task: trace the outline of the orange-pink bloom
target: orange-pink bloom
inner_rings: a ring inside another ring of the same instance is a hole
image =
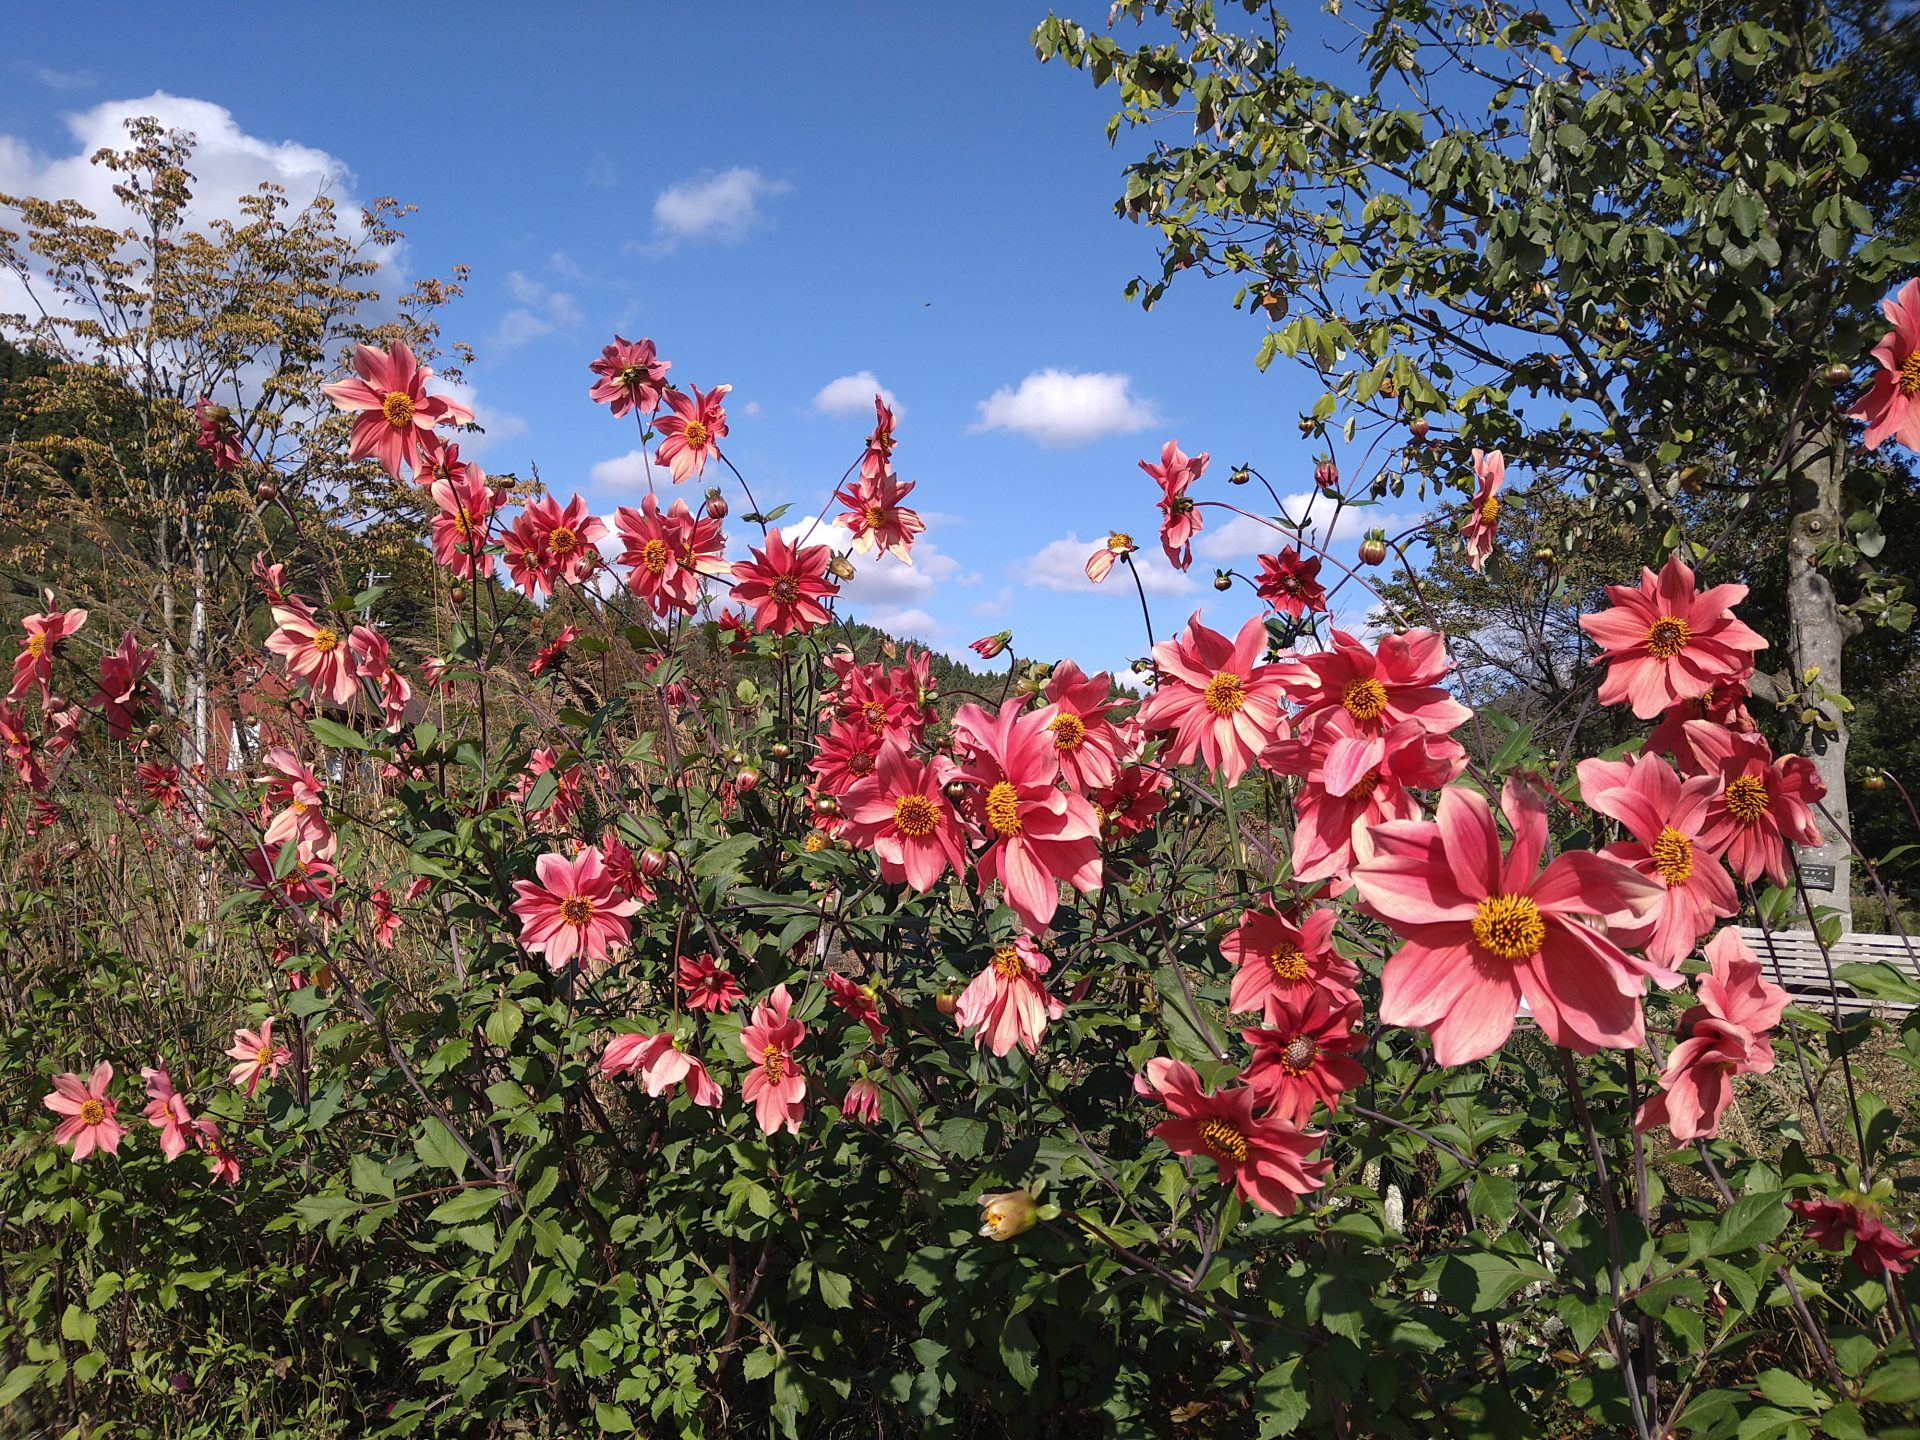
[[[717,1011],[730,1009],[746,997],[739,982],[730,971],[717,965],[712,955],[704,953],[693,957],[682,956],[677,965],[676,983],[687,998],[686,1003],[690,1009]]]
[[[1085,564],[1085,572],[1091,583],[1100,584],[1105,580],[1119,560],[1134,553],[1137,549],[1130,536],[1121,532],[1110,532],[1108,539],[1102,546],[1094,551]]]
[[[301,858],[333,860],[337,847],[337,839],[323,813],[324,790],[319,779],[290,749],[274,746],[262,758],[268,773],[255,782],[268,787],[262,798],[262,808],[270,813],[262,839],[265,846],[274,853],[291,841]]]
[[[1319,988],[1301,998],[1269,1003],[1263,1027],[1241,1031],[1253,1055],[1240,1077],[1276,1115],[1304,1128],[1318,1103],[1332,1113],[1337,1107],[1340,1094],[1364,1083],[1365,1071],[1353,1055],[1365,1045],[1364,1037],[1355,1030],[1361,1015],[1361,1001]]]
[[[404,467],[416,471],[421,470],[423,449],[434,444],[433,428],[438,424],[471,424],[472,411],[449,398],[427,394],[425,386],[433,371],[417,364],[409,346],[398,340],[385,352],[363,344],[356,347],[354,365],[358,377],[324,386],[324,392],[340,410],[358,413],[352,432],[350,459],[373,458],[396,480]]]
[[[1352,872],[1364,910],[1389,924],[1404,940],[1383,970],[1380,1018],[1386,1024],[1427,1027],[1437,1064],[1452,1066],[1483,1058],[1499,1049],[1510,1033],[1523,996],[1551,1043],[1581,1052],[1638,1046],[1645,1037],[1641,1000],[1648,977],[1677,984],[1677,974],[1628,955],[1580,917],[1597,916],[1609,926],[1639,924],[1660,898],[1663,887],[1612,858],[1588,851],[1565,851],[1539,870],[1548,837],[1544,802],[1532,787],[1509,779],[1500,804],[1515,837],[1505,856],[1487,799],[1454,785],[1441,792],[1436,822],[1394,821],[1377,827],[1374,855]]]
[[[631,343],[616,334],[614,340],[588,368],[598,377],[590,388],[590,398],[597,403],[610,404],[613,417],[620,418],[630,410],[650,412],[659,405],[665,386],[665,372],[671,368],[671,362],[657,358],[654,343],[646,337]]]
[[[884,396],[876,394],[874,398],[876,417],[875,429],[868,435],[861,463],[861,473],[864,478],[875,479],[891,471],[891,454],[897,443],[895,436],[896,417],[894,412],[886,403]]]
[[[257,1032],[241,1028],[235,1031],[233,1044],[225,1053],[237,1062],[229,1071],[229,1081],[252,1097],[263,1079],[270,1081],[277,1079],[280,1069],[292,1059],[289,1050],[272,1038],[273,1020],[269,1017],[263,1021]]]
[[[1332,1162],[1313,1158],[1325,1135],[1306,1131],[1279,1114],[1265,1113],[1261,1096],[1249,1085],[1235,1085],[1208,1095],[1191,1065],[1159,1056],[1149,1063],[1141,1090],[1162,1101],[1173,1115],[1150,1132],[1176,1153],[1215,1160],[1221,1182],[1233,1185],[1242,1200],[1278,1215],[1293,1214],[1299,1196],[1321,1188]]]
[[[96,1149],[109,1154],[115,1153],[124,1131],[117,1119],[117,1104],[107,1091],[114,1072],[110,1063],[101,1060],[84,1082],[78,1074],[70,1072],[54,1077],[53,1092],[42,1098],[45,1107],[63,1117],[55,1126],[53,1137],[57,1143],[71,1146],[74,1161],[83,1160]]]
[[[1661,1091],[1644,1103],[1633,1121],[1637,1130],[1667,1126],[1674,1140],[1682,1143],[1712,1137],[1732,1097],[1732,1077],[1742,1074],[1765,1074],[1772,1070],[1775,1061],[1769,1033],[1779,1022],[1789,999],[1785,991],[1765,980],[1763,968],[1735,929],[1722,929],[1704,949],[1711,969],[1699,980],[1698,1004],[1686,1010],[1679,1023],[1680,1042],[1670,1054],[1660,1077]]]
[[[1138,714],[1148,731],[1174,731],[1168,762],[1181,765],[1200,755],[1213,775],[1234,784],[1263,749],[1286,732],[1281,705],[1294,669],[1262,662],[1268,643],[1264,617],[1249,618],[1232,641],[1202,624],[1197,610],[1177,639],[1153,647],[1159,685]]]
[[[1882,301],[1883,312],[1893,327],[1872,352],[1877,368],[1869,390],[1849,416],[1868,425],[1863,442],[1872,450],[1891,437],[1911,451],[1920,452],[1920,279],[1909,279],[1893,296]]]
[[[1492,552],[1501,502],[1498,493],[1504,483],[1505,461],[1502,451],[1484,452],[1476,447],[1472,452],[1476,485],[1463,535],[1468,561],[1474,572],[1480,572]]]
[[[1044,699],[1053,713],[1048,726],[1064,780],[1073,789],[1085,795],[1114,783],[1118,775],[1120,736],[1108,716],[1114,702],[1111,678],[1106,672],[1087,677],[1074,660],[1066,659],[1055,665],[1044,692]]]
[[[1642,924],[1613,932],[1622,947],[1643,949],[1648,958],[1664,968],[1675,969],[1720,919],[1736,914],[1740,904],[1731,876],[1704,838],[1706,820],[1720,785],[1711,775],[1682,779],[1664,759],[1645,754],[1632,761],[1582,760],[1577,766],[1583,798],[1592,809],[1623,824],[1631,838],[1609,845],[1603,851],[1663,885],[1666,892]]]
[[[1004,885],[1007,902],[1030,930],[1044,931],[1057,910],[1059,881],[1088,894],[1100,887],[1103,873],[1096,815],[1086,797],[1058,788],[1060,763],[1051,732],[1052,706],[1026,713],[1009,703],[991,717],[976,704],[961,705],[953,720],[958,737],[973,747],[971,758],[953,777],[975,786],[976,819],[989,844],[975,862],[982,893],[997,879]]]
[[[602,562],[596,543],[608,533],[605,524],[589,512],[584,498],[574,494],[563,509],[551,495],[531,502],[502,537],[506,562],[515,584],[536,599],[565,583],[581,584],[591,577]]]
[[[901,503],[918,482],[901,483],[890,470],[871,477],[863,473],[856,481],[835,491],[834,497],[848,508],[837,519],[850,531],[854,551],[890,554],[911,565],[910,550],[916,536],[926,529],[919,513]]]
[[[1433,735],[1447,735],[1471,718],[1472,712],[1441,686],[1450,668],[1444,634],[1419,628],[1385,636],[1375,651],[1347,632],[1334,629],[1330,649],[1299,657],[1308,678],[1295,685],[1293,694],[1300,707],[1296,724],[1303,735],[1328,741],[1324,765],[1328,790],[1343,794],[1384,759],[1386,734],[1409,721]]]
[[[887,740],[878,747],[870,773],[847,786],[841,800],[845,836],[856,845],[873,852],[888,883],[905,883],[924,894],[950,867],[957,876],[965,873],[966,852],[961,823],[945,793],[942,771],[934,764],[915,759],[897,744]]]
[[[961,992],[954,1015],[961,1031],[973,1030],[975,1043],[1002,1058],[1018,1043],[1029,1053],[1036,1053],[1048,1022],[1065,1014],[1063,1004],[1045,987],[1044,978],[1051,968],[1051,962],[1026,934],[998,947],[986,967]]]
[[[739,1041],[752,1067],[741,1084],[743,1097],[755,1106],[756,1122],[768,1136],[783,1128],[797,1135],[808,1085],[793,1053],[807,1033],[801,1022],[791,1016],[791,997],[784,982],[775,988],[768,1002],[755,1006],[750,1023],[742,1028]]]
[[[1811,847],[1823,842],[1811,808],[1825,795],[1825,785],[1811,759],[1797,754],[1776,758],[1762,735],[1728,730],[1704,721],[1689,721],[1684,729],[1694,752],[1708,774],[1719,778],[1719,787],[1709,805],[1701,842],[1715,853],[1724,855],[1736,876],[1750,885],[1763,875],[1779,886],[1789,884],[1794,868],[1788,844]]]
[[[654,494],[647,494],[639,510],[622,506],[615,511],[614,526],[624,546],[617,563],[628,567],[627,586],[662,618],[675,610],[691,615],[699,604],[702,576],[728,577],[733,571],[721,556],[725,544],[720,520],[692,512],[684,500],[676,499],[663,515]]]
[[[312,699],[342,705],[350,704],[358,693],[358,678],[344,627],[330,620],[323,621],[299,598],[289,595],[271,608],[276,627],[264,643],[269,651],[284,657],[290,675],[307,683]]]
[[[1353,998],[1360,971],[1333,950],[1330,937],[1338,915],[1331,906],[1314,908],[1299,922],[1267,910],[1244,910],[1237,926],[1220,941],[1221,954],[1235,967],[1229,995],[1229,1008],[1235,1012],[1271,1011],[1274,1006],[1303,1004],[1313,993],[1324,992],[1341,1001]]]
[[[695,1105],[712,1108],[720,1105],[723,1091],[700,1060],[680,1049],[676,1037],[671,1032],[648,1035],[632,1034],[617,1035],[602,1052],[600,1069],[607,1075],[639,1074],[649,1097],[659,1098],[676,1085],[684,1083],[688,1097]]]
[[[437,507],[430,528],[436,562],[446,568],[455,578],[487,577],[493,575],[495,558],[487,549],[491,523],[500,503],[500,493],[490,488],[478,465],[462,466],[461,473],[433,481],[429,492]]]
[[[663,437],[655,462],[667,466],[675,484],[703,473],[707,460],[719,454],[718,441],[728,434],[726,414],[721,402],[732,386],[723,384],[703,394],[697,387],[669,392],[666,397],[672,413],[661,416],[653,423]]]
[[[1788,1201],[1788,1206],[1806,1222],[1809,1236],[1823,1249],[1837,1252],[1851,1245],[1851,1261],[1864,1274],[1878,1278],[1882,1268],[1893,1274],[1905,1274],[1920,1251],[1920,1247],[1902,1238],[1882,1221],[1878,1203],[1865,1195],[1847,1194],[1838,1197]]]
[[[629,917],[639,909],[639,903],[621,894],[612,881],[598,847],[586,846],[573,859],[556,852],[545,852],[536,862],[536,880],[518,879],[514,883],[518,897],[510,909],[522,922],[521,941],[530,952],[543,955],[550,969],[558,971],[570,964],[605,961],[610,946],[626,946],[632,938]]]
[[[88,610],[76,608],[62,612],[52,609],[52,593],[50,589],[46,594],[47,612],[25,616],[21,621],[24,634],[21,649],[14,659],[12,681],[6,700],[17,703],[37,684],[43,703],[50,693],[53,658],[63,640],[78,632],[87,620]]]
[[[198,1140],[198,1130],[185,1099],[176,1092],[166,1067],[142,1067],[140,1074],[145,1082],[148,1101],[142,1112],[145,1118],[161,1132],[160,1144],[163,1155],[169,1160],[176,1159]]]
[[[1674,553],[1657,576],[1644,566],[1639,587],[1606,586],[1612,608],[1580,617],[1579,626],[1604,651],[1594,662],[1608,664],[1598,697],[1602,704],[1630,703],[1637,718],[1651,721],[1678,701],[1705,695],[1716,683],[1752,672],[1755,654],[1769,643],[1733,615],[1733,608],[1748,595],[1746,585],[1726,584],[1697,592],[1694,572]]]
[[[1202,475],[1210,458],[1206,451],[1189,458],[1174,439],[1164,443],[1159,465],[1145,460],[1138,462],[1141,469],[1160,484],[1163,493],[1158,505],[1163,515],[1160,536],[1166,556],[1177,569],[1184,570],[1191,566],[1191,541],[1203,528],[1204,518],[1186,492],[1192,483]]]
[[[117,741],[129,738],[138,723],[138,710],[152,697],[143,679],[155,656],[154,650],[140,646],[133,631],[126,631],[116,649],[103,655],[99,663],[99,683],[90,703],[101,709],[110,736]]]
[[[1319,556],[1303,558],[1295,546],[1282,547],[1278,555],[1262,555],[1258,557],[1260,572],[1256,584],[1257,593],[1278,612],[1298,621],[1304,614],[1324,611],[1327,607],[1326,593],[1318,578],[1322,563]]]
[[[831,618],[821,601],[837,593],[838,587],[826,574],[830,550],[824,545],[798,546],[776,528],[767,533],[764,549],[749,546],[752,560],[734,563],[732,597],[752,609],[755,630],[775,634],[804,634]]]

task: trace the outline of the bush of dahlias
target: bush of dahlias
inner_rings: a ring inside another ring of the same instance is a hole
[[[291,555],[255,563],[262,671],[284,685],[281,713],[214,757],[182,753],[144,636],[105,634],[53,594],[26,623],[0,723],[8,747],[5,1074],[9,1161],[0,1172],[0,1410],[25,1433],[119,1434],[1830,1435],[1914,1433],[1912,1027],[1783,989],[1734,927],[1817,921],[1794,860],[1822,825],[1812,766],[1772,750],[1741,701],[1765,638],[1738,618],[1743,592],[1669,555],[1582,622],[1635,739],[1608,756],[1549,756],[1513,721],[1453,695],[1447,639],[1413,618],[1338,629],[1328,607],[1367,580],[1314,546],[1310,515],[1280,516],[1236,627],[1162,626],[1143,692],[1073,662],[1012,657],[997,693],[936,694],[926,653],[847,646],[829,530],[758,514],[726,455],[728,385],[683,386],[650,340],[616,339],[593,365],[592,397],[640,428],[654,476],[642,504],[595,517],[579,496],[517,500],[456,448],[462,420],[403,346],[360,352],[333,400],[356,416],[350,447],[426,497],[446,646],[416,663],[388,643],[378,589],[350,597]],[[885,403],[821,511],[885,564],[910,564],[920,530]],[[1184,569],[1210,509],[1206,457],[1169,442],[1153,462],[1166,557]],[[1497,452],[1460,480],[1471,501],[1423,523],[1481,565],[1499,553]],[[1087,561],[1095,581],[1130,583],[1134,542],[1117,533]],[[1894,972],[1842,975],[1861,993],[1920,999]],[[202,431],[200,464],[245,465],[232,436]],[[1332,465],[1314,504],[1348,504]]]

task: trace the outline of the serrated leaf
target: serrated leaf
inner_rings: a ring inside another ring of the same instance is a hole
[[[320,743],[336,747],[365,751],[370,748],[367,739],[349,726],[321,717],[315,717],[308,721],[308,729]]]

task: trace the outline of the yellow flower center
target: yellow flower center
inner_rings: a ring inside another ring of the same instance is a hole
[[[1373,721],[1381,716],[1388,704],[1388,695],[1385,687],[1376,677],[1350,679],[1343,688],[1341,702],[1351,717],[1363,722]]]
[[[880,528],[885,522],[885,510],[878,503],[867,507],[864,513],[863,520],[867,529],[872,530]]]
[[[799,597],[798,583],[790,577],[783,576],[775,581],[770,588],[771,597],[780,605],[793,605]]]
[[[769,1083],[778,1084],[783,1080],[786,1070],[786,1057],[777,1045],[770,1043],[764,1046],[762,1056],[762,1067],[764,1076]]]
[[[1022,828],[1019,811],[1019,799],[1017,789],[1005,780],[994,784],[989,791],[984,804],[989,824],[996,834],[1003,836],[1020,835]]]
[[[1303,952],[1298,946],[1283,941],[1268,955],[1268,961],[1276,977],[1286,982],[1299,982],[1308,978],[1309,968]]]
[[[385,419],[395,428],[404,428],[414,424],[415,406],[410,396],[404,392],[395,391],[389,393],[383,401],[382,410]]]
[[[934,833],[939,823],[938,811],[932,801],[922,794],[910,793],[898,797],[895,804],[895,827],[901,834],[917,839],[924,838]]]
[[[1769,797],[1765,784],[1757,775],[1741,775],[1728,784],[1725,795],[1725,802],[1728,813],[1739,823],[1749,825],[1756,823],[1767,813]]]
[[[883,703],[876,701],[870,701],[863,706],[861,712],[869,727],[876,730],[882,729],[885,725],[887,718],[887,709]]]
[[[670,549],[662,540],[655,538],[645,542],[641,549],[640,558],[642,566],[655,576],[663,573],[671,559]]]
[[[1050,723],[1049,728],[1053,733],[1056,750],[1075,750],[1084,743],[1086,736],[1085,724],[1078,716],[1063,712]]]
[[[708,426],[700,420],[689,420],[684,428],[683,435],[684,442],[689,446],[697,448],[705,446],[711,437]]]
[[[474,533],[470,517],[463,508],[453,513],[452,518],[453,524],[458,534],[462,539],[470,541],[473,537]]]
[[[1377,767],[1368,771],[1342,798],[1364,800],[1370,797],[1379,782],[1380,772]]]
[[[1208,710],[1217,717],[1225,718],[1238,712],[1246,702],[1242,677],[1232,672],[1220,672],[1209,681],[1204,692],[1204,702]]]
[[[1019,979],[1027,973],[1027,968],[1017,948],[1011,945],[999,947],[995,952],[992,963],[996,973],[1003,978],[1010,980]]]
[[[1290,1039],[1281,1053],[1281,1065],[1287,1074],[1297,1076],[1306,1073],[1313,1065],[1319,1054],[1319,1046],[1310,1036],[1296,1035]]]
[[[818,830],[811,830],[806,836],[803,842],[803,849],[810,854],[817,853],[825,848],[830,843],[825,833]]]
[[[549,539],[549,548],[552,554],[563,556],[573,553],[578,545],[578,537],[575,531],[569,527],[563,525],[554,527]]]
[[[1490,526],[1496,523],[1502,503],[1498,495],[1489,495],[1482,503],[1480,510],[1480,517],[1483,522]]]
[[[322,627],[316,629],[312,638],[312,648],[326,655],[339,647],[339,634],[331,628]]]
[[[1649,653],[1660,660],[1670,659],[1682,651],[1691,639],[1690,626],[1682,619],[1671,616],[1662,616],[1649,627],[1646,642]]]
[[[1683,885],[1689,880],[1693,870],[1693,843],[1688,837],[1669,825],[1663,829],[1650,849],[1655,870],[1671,889]]]
[[[1203,1124],[1200,1131],[1202,1140],[1217,1158],[1243,1162],[1248,1158],[1249,1148],[1245,1137],[1236,1127],[1219,1118],[1212,1118]]]
[[[1475,941],[1486,951],[1502,959],[1516,961],[1535,954],[1545,939],[1545,926],[1534,901],[1524,896],[1492,895],[1479,901],[1471,927]]]
[[[1120,532],[1111,532],[1106,543],[1109,551],[1117,556],[1128,554],[1135,548],[1130,535]]]
[[[560,908],[561,917],[566,923],[577,927],[584,926],[590,921],[594,911],[593,901],[588,897],[580,895],[567,896],[561,903]]]
[[[1899,392],[1904,396],[1913,396],[1920,393],[1920,350],[1916,350],[1905,358],[1898,371],[1899,378],[1897,384]]]
[[[274,1053],[270,1045],[262,1044],[256,1051],[256,1064],[263,1067],[270,1067],[274,1058]]]
[[[27,639],[25,648],[28,653],[37,659],[43,656],[47,649],[47,638],[44,633],[34,633]]]
[[[78,1117],[84,1125],[91,1126],[99,1125],[104,1121],[106,1113],[104,1104],[99,1100],[90,1098],[82,1103]]]

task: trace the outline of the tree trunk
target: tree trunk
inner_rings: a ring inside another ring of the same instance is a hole
[[[1813,684],[1838,694],[1843,688],[1842,650],[1846,640],[1856,627],[1842,611],[1829,579],[1816,567],[1817,552],[1840,537],[1843,518],[1841,493],[1846,459],[1846,438],[1839,426],[1831,424],[1802,438],[1790,461],[1786,591],[1789,623],[1788,689],[1808,690],[1807,672],[1818,670]],[[1831,905],[1842,913],[1846,929],[1852,929],[1851,849],[1836,827],[1850,832],[1846,762],[1849,734],[1846,715],[1829,703],[1817,706],[1834,724],[1831,732],[1815,725],[1802,725],[1803,743],[1826,787],[1825,808],[1833,823],[1818,815],[1823,845],[1797,851],[1810,896],[1816,905]],[[1796,926],[1807,926],[1806,914],[1796,907]],[[1831,866],[1831,887],[1824,886],[1826,869]]]

